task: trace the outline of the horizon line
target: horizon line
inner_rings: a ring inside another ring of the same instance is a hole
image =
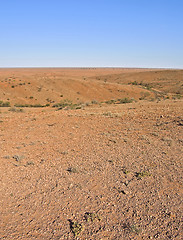
[[[183,70],[183,68],[169,67],[123,67],[115,66],[111,67],[113,66],[108,67],[100,66],[101,67],[88,66],[84,67],[80,66],[76,67],[72,66],[74,67],[65,67],[55,66],[57,67],[49,66],[37,66],[39,67],[35,66],[12,66],[10,67],[0,67],[0,69],[47,69],[45,68],[50,69],[58,68],[63,69],[109,69],[107,68],[112,69],[170,69]]]

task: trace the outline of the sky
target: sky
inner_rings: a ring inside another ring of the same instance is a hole
[[[183,68],[183,0],[5,0],[0,0],[0,67],[118,67]]]

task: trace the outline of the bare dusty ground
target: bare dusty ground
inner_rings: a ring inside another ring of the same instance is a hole
[[[39,104],[43,105],[48,104],[52,105],[68,99],[76,103],[81,103],[90,102],[94,100],[101,102],[103,101],[127,97],[128,98],[132,98],[136,100],[145,99],[168,98],[176,97],[183,94],[183,70],[141,69],[115,69],[111,68],[97,69],[59,69],[61,68],[49,69],[0,69],[0,100],[6,101],[10,102],[12,107],[15,104]]]
[[[182,204],[183,190],[182,162],[183,150],[183,101],[181,97],[181,92],[174,92],[167,88],[168,84],[160,82],[164,88],[160,90],[156,86],[129,84],[129,82],[140,81],[134,75],[143,71],[150,76],[152,70],[107,69],[83,70],[71,69],[61,70],[57,69],[65,75],[65,85],[67,77],[73,75],[75,84],[63,89],[63,94],[69,96],[67,89],[73,88],[73,92],[85,101],[89,102],[93,99],[100,101],[126,97],[127,92],[129,98],[138,96],[138,91],[149,91],[152,96],[124,104],[110,104],[102,103],[88,104],[79,109],[72,109],[68,107],[61,109],[49,107],[39,108],[24,108],[20,111],[16,108],[1,108],[0,119],[0,162],[0,178],[1,182],[0,195],[0,209],[1,213],[0,224],[0,239],[50,239],[54,240],[61,239],[109,239],[114,240],[127,239],[182,239],[182,216],[183,208]],[[14,73],[15,80],[20,73],[27,79],[25,85],[19,85],[28,91],[41,102],[41,96],[47,98],[47,93],[34,91],[33,85],[38,87],[39,83],[32,76],[43,71],[47,71],[46,75],[55,70],[21,70],[1,70],[1,81]],[[91,92],[88,98],[82,93],[80,82],[87,81],[86,89],[91,85],[96,93],[98,84],[108,84],[117,90],[107,91],[104,97],[99,98]],[[12,107],[17,100],[19,87],[10,88],[8,83],[1,92],[3,101],[7,100],[7,93]],[[115,76],[128,73],[133,75],[133,77],[125,83],[116,83]],[[22,90],[21,96],[22,102],[33,103],[26,96]],[[118,95],[114,92],[126,87],[131,87]],[[59,85],[55,79],[56,84],[50,84],[50,88],[57,89]],[[82,80],[85,70],[88,80]],[[180,75],[177,85],[183,84]],[[74,94],[71,101],[78,101]],[[148,84],[154,84],[149,79]],[[130,91],[134,88],[137,93]],[[165,79],[168,76],[165,70]],[[45,85],[41,84],[43,90]],[[40,103],[45,104],[46,100]],[[54,102],[59,100],[59,96]],[[161,94],[157,95],[158,90]],[[2,86],[5,82],[1,82]]]

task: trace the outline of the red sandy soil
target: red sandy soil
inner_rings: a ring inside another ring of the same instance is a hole
[[[24,98],[29,95],[36,97],[41,104],[46,104],[47,90],[53,89],[54,95],[59,90],[58,96],[49,95],[59,103],[62,88],[64,97],[76,102],[78,94],[83,102],[93,100],[101,101],[126,97],[135,98],[136,102],[124,104],[90,104],[74,110],[67,108],[59,110],[51,107],[37,108],[23,108],[22,113],[16,108],[1,108],[0,119],[1,130],[0,135],[0,175],[1,185],[0,192],[1,210],[0,227],[0,239],[38,239],[53,240],[90,239],[94,240],[149,239],[182,239],[182,216],[183,208],[182,204],[183,190],[182,162],[183,150],[183,101],[181,97],[181,70],[169,70],[112,69],[0,69],[1,80],[1,100],[5,101],[9,95],[11,106],[19,100],[30,103],[32,99]],[[155,84],[150,89],[140,85],[133,85],[128,82],[139,81],[143,74],[150,77],[142,83]],[[158,81],[164,87],[159,89],[155,78],[156,74],[162,74],[164,70],[164,82]],[[168,79],[173,78],[171,74],[180,75],[168,89]],[[149,95],[144,100],[138,100],[141,91],[148,91]],[[20,77],[25,84],[13,88],[9,87],[13,82],[17,84]],[[12,79],[10,84],[5,84],[5,80],[8,76]],[[115,79],[117,75],[123,82],[117,83]],[[34,90],[39,86],[43,86],[41,91]],[[48,75],[52,77],[54,82],[49,82]],[[85,96],[86,88],[90,94]],[[105,90],[110,87],[113,92]],[[132,76],[124,78],[124,74]]]
[[[98,69],[48,69],[0,69],[0,100],[9,101],[11,105],[18,104],[40,104],[57,103],[66,99],[71,100],[76,103],[84,103],[89,101],[96,100],[100,102],[113,99],[124,98],[124,97],[133,98],[137,100],[140,98],[153,99],[162,94],[164,95],[177,94],[183,94],[183,70],[130,69],[114,69],[110,68]],[[146,88],[146,85],[150,85],[151,89]],[[136,82],[136,85],[130,84]]]

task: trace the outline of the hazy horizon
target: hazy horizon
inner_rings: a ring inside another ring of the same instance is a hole
[[[30,68],[35,69],[50,69],[54,68],[59,69],[109,69],[107,68],[116,69],[154,69],[171,70],[183,70],[183,68],[176,68],[166,67],[168,68],[162,67],[114,67],[116,66],[112,67],[108,66],[108,67],[99,66],[95,67],[96,66],[91,67],[89,66],[81,67],[83,66],[73,67],[69,67],[49,66],[43,67],[45,66],[35,66],[37,67],[31,66],[33,67],[27,66],[22,66],[24,67],[20,66],[16,67],[12,66],[13,67],[0,67],[0,69],[32,69]]]

